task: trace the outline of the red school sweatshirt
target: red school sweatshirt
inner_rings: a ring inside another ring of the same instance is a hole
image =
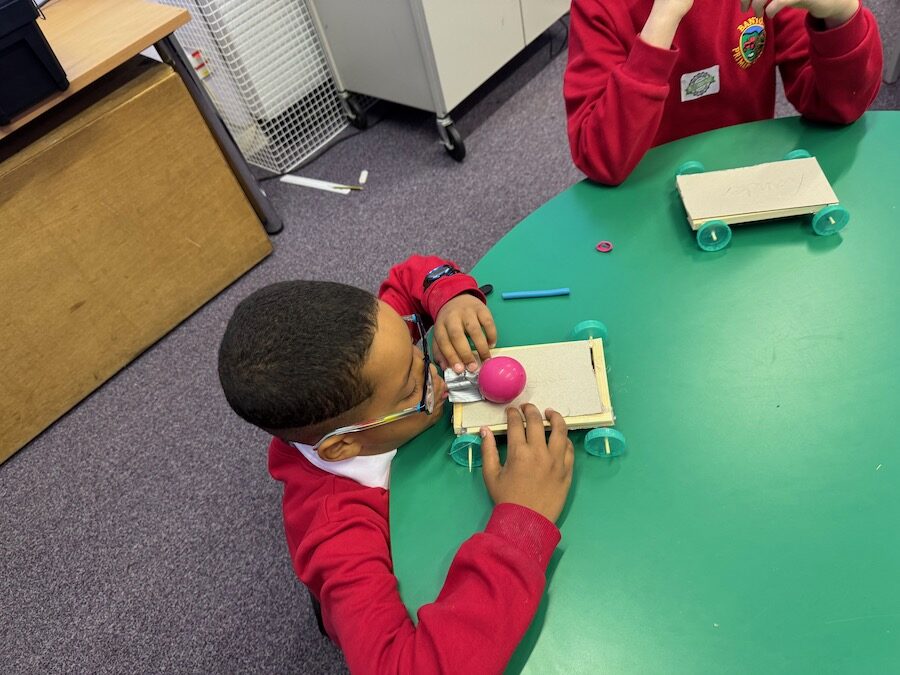
[[[320,602],[325,630],[343,651],[351,672],[380,674],[501,673],[532,620],[544,590],[546,567],[560,537],[557,527],[541,515],[525,507],[507,503],[496,505],[485,529],[464,542],[455,555],[444,584],[435,601],[420,608],[416,627],[400,597],[392,565],[388,511],[389,491],[323,471],[307,461],[294,446],[274,438],[269,449],[269,473],[283,484],[283,517],[288,547],[296,574]],[[472,277],[462,274],[441,278],[423,292],[423,280],[428,272],[447,261],[434,257],[417,256],[393,268],[378,295],[400,314],[420,313],[426,318],[434,317],[446,301],[466,291],[484,299]]]
[[[739,0],[696,0],[680,25],[669,51],[648,45],[639,36],[652,8],[653,0],[572,0],[569,52],[564,88],[570,146],[574,162],[590,179],[607,184],[618,185],[628,176],[650,147],[716,128],[774,117],[776,66],[781,72],[787,98],[804,117],[819,121],[847,124],[859,119],[877,95],[882,73],[882,48],[876,20],[864,6],[846,23],[830,30],[800,9],[784,9],[772,19],[755,17],[752,11],[741,12]]]

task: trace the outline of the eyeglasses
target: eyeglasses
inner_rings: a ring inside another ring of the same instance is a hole
[[[357,424],[341,427],[323,436],[312,448],[316,450],[328,439],[338,435],[357,432],[390,423],[409,416],[423,412],[430,415],[435,407],[434,384],[431,374],[430,359],[425,338],[426,332],[424,325],[418,315],[414,314],[401,317],[416,331],[413,344],[423,343],[421,345],[424,357],[424,383],[422,397],[418,405],[378,418]]]

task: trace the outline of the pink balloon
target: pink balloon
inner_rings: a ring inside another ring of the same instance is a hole
[[[508,403],[517,397],[524,390],[526,383],[526,371],[520,362],[510,357],[499,356],[491,358],[484,362],[479,373],[478,380],[480,390],[485,399],[497,403]]]

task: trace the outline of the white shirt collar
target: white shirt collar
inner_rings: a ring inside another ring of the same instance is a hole
[[[291,443],[312,464],[325,472],[351,479],[367,487],[379,487],[387,490],[389,485],[391,462],[396,454],[397,450],[375,455],[359,456],[344,460],[336,461],[326,461],[320,458],[312,446],[299,443]]]

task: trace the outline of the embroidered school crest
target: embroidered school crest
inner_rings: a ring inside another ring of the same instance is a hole
[[[685,93],[692,98],[698,98],[704,96],[708,92],[716,79],[709,73],[705,71],[701,71],[692,77],[685,89]]]
[[[751,17],[741,24],[737,29],[740,34],[739,46],[733,49],[733,56],[738,65],[743,69],[749,68],[762,55],[766,42],[766,32],[763,19],[759,17]]]
[[[718,64],[696,72],[686,73],[681,76],[681,101],[684,102],[690,101],[718,93],[720,90],[719,65]]]

